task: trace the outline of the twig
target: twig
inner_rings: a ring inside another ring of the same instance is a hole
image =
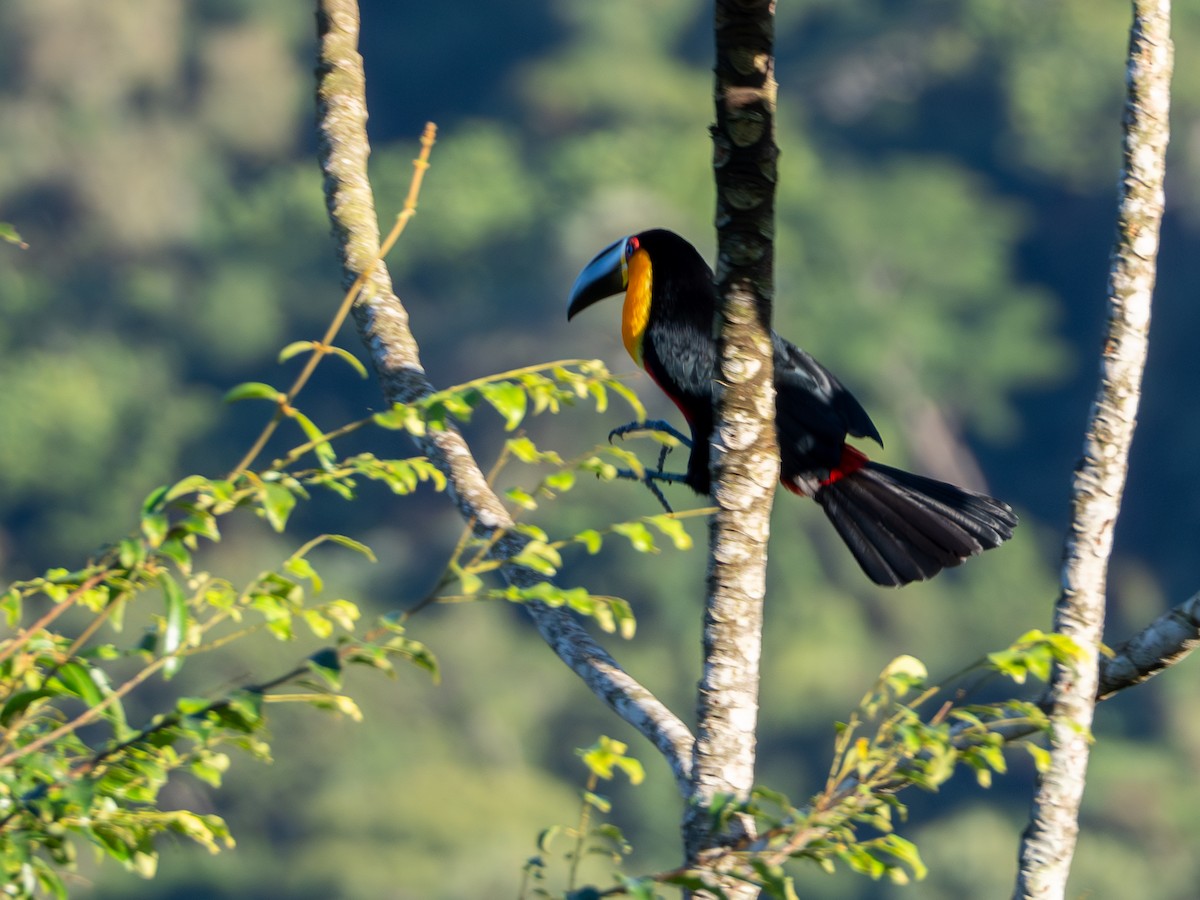
[[[31,637],[42,630],[71,607],[85,594],[112,574],[111,569],[105,568],[88,577],[65,598],[50,609],[39,619],[15,638],[0,648],[0,663],[4,662],[29,641]]]
[[[320,342],[315,344],[304,366],[285,395],[279,402],[274,414],[253,444],[226,478],[231,479],[251,465],[287,414],[291,404],[310,378],[319,362],[328,354],[334,340],[368,278],[394,245],[416,212],[418,197],[425,173],[429,167],[429,157],[436,138],[436,125],[427,123],[421,139],[421,150],[417,159],[413,161],[414,171],[404,205],[391,230],[383,242],[374,260],[364,268],[346,291],[337,311]]]

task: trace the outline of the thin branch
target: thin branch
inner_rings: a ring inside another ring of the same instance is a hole
[[[1062,591],[1055,612],[1055,630],[1073,638],[1083,651],[1078,666],[1056,668],[1050,687],[1052,729],[1050,766],[1040,779],[1031,818],[1022,839],[1015,898],[1063,898],[1078,831],[1078,812],[1084,785],[1095,701],[1099,690],[1099,649],[1103,632],[1107,565],[1127,469],[1145,359],[1160,225],[1164,201],[1165,154],[1168,141],[1169,83],[1173,56],[1169,33],[1170,0],[1135,0],[1127,72],[1128,90],[1124,119],[1123,177],[1116,238],[1109,281],[1109,323],[1101,361],[1101,376],[1085,440],[1084,455],[1075,472],[1072,521],[1064,552]]]
[[[0,663],[4,662],[18,650],[25,646],[33,636],[37,635],[57,618],[68,610],[82,597],[106,579],[113,572],[105,567],[95,572],[82,582],[62,600],[48,610],[34,623],[23,631],[15,638],[5,643],[0,649]]]
[[[318,78],[319,155],[325,176],[326,198],[346,282],[364,277],[363,287],[353,311],[359,335],[368,351],[388,402],[412,402],[433,392],[420,361],[418,347],[409,327],[406,310],[393,291],[389,273],[379,258],[379,232],[367,170],[365,78],[357,48],[359,17],[355,0],[318,0],[319,61]],[[689,779],[693,739],[685,724],[615,662],[569,613],[535,602],[523,604],[543,638],[588,687],[657,747],[671,765],[682,792]],[[464,520],[473,523],[478,535],[487,537],[498,531],[506,532],[495,544],[494,557],[509,560],[522,550],[527,539],[511,532],[512,519],[489,485],[461,435],[455,430],[434,431],[415,439],[421,451],[446,474],[451,493]],[[511,583],[526,587],[543,579],[527,568],[505,565],[501,571]]]

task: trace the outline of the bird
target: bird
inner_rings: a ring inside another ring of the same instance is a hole
[[[846,441],[848,437],[883,443],[880,433],[861,404],[835,376],[808,353],[772,332],[776,397],[775,424],[780,452],[782,485],[794,494],[811,497],[822,509],[866,575],[879,586],[899,586],[929,578],[1011,538],[1018,519],[1009,505],[990,496],[869,460],[864,452]],[[683,482],[701,496],[711,494],[709,463],[718,350],[713,327],[719,304],[713,272],[698,251],[684,238],[666,229],[651,229],[619,239],[600,252],[580,272],[569,293],[568,320],[602,299],[624,293],[621,334],[626,351],[680,410],[690,429],[690,439],[668,428],[691,447],[686,474],[662,473],[663,455],[656,477],[665,482]],[[615,430],[610,436],[646,428],[635,423]]]

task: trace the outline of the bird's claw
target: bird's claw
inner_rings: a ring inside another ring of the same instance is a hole
[[[644,469],[641,474],[631,469],[616,469],[616,477],[640,482],[646,486],[661,504],[666,512],[670,514],[674,512],[657,482],[672,484],[677,483],[685,483],[686,477],[683,473],[663,472],[662,467],[662,462],[665,457],[666,448],[660,459],[659,469]]]
[[[668,435],[690,449],[692,445],[691,439],[680,432],[664,420],[647,420],[631,422],[613,429],[609,432],[608,440],[611,444],[614,438],[623,438],[628,434],[649,433],[658,433]],[[664,448],[669,451],[669,447]]]
[[[668,513],[674,513],[658,483],[686,483],[686,474],[664,472],[666,458],[673,448],[673,444],[665,443],[661,446],[656,469],[644,469],[640,472],[630,469],[618,469],[616,477],[640,482],[648,488]],[[691,440],[663,419],[631,422],[613,429],[608,436],[609,444],[616,438],[623,438],[628,435],[643,433],[665,434],[689,448],[693,445]]]

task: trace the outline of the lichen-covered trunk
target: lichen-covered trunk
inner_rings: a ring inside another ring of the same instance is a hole
[[[774,202],[777,154],[774,124],[776,88],[773,69],[774,1],[770,0],[717,0],[714,23],[716,43],[714,166],[717,190],[716,223],[719,241],[716,271],[722,311],[718,321],[720,397],[713,439],[713,499],[717,508],[711,524],[708,592],[704,628],[704,669],[700,686],[690,802],[685,817],[685,849],[689,863],[699,862],[705,850],[739,838],[747,823],[735,823],[732,834],[712,834],[707,811],[718,794],[745,798],[753,785],[769,515],[779,470],[775,433],[770,328],[773,275]],[[743,886],[733,881],[722,885],[730,897],[754,894]]]
[[[1078,831],[1078,814],[1088,762],[1090,731],[1099,683],[1098,654],[1103,632],[1107,568],[1135,424],[1147,343],[1160,223],[1163,209],[1172,49],[1169,34],[1169,0],[1135,0],[1128,63],[1128,92],[1124,120],[1124,163],[1117,233],[1109,282],[1109,323],[1102,354],[1100,383],[1090,416],[1083,457],[1075,472],[1072,521],[1064,552],[1061,595],[1055,610],[1055,630],[1073,638],[1083,652],[1076,665],[1057,667],[1050,689],[1053,725],[1050,766],[1042,776],[1020,852],[1020,869],[1014,896],[1018,898],[1063,898]]]

